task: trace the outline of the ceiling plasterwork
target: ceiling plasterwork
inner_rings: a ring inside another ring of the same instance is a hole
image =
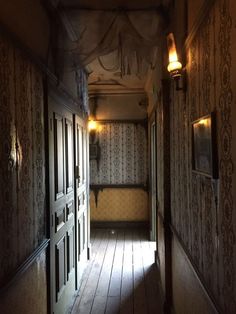
[[[105,89],[111,90],[134,89],[143,89],[145,84],[147,74],[149,69],[155,68],[156,60],[157,50],[166,25],[166,13],[163,5],[163,1],[148,1],[144,4],[140,1],[128,1],[126,4],[126,9],[122,8],[126,1],[105,1],[99,2],[99,7],[94,4],[98,3],[94,1],[63,1],[54,1],[54,5],[56,5],[67,32],[67,38],[62,38],[59,44],[59,48],[66,56],[67,63],[64,65],[70,70],[75,70],[82,67],[86,67],[89,73],[89,90],[97,91]],[[79,9],[87,4],[88,9]],[[154,6],[155,2],[155,9],[147,9]]]

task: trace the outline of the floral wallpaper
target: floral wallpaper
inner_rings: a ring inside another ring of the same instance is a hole
[[[172,92],[171,98],[175,99],[171,107],[171,194],[172,223],[188,251],[206,287],[222,312],[228,314],[236,312],[236,212],[233,190],[235,183],[233,153],[236,149],[234,137],[232,136],[236,134],[233,122],[236,118],[234,110],[235,100],[234,85],[232,75],[236,65],[235,53],[232,47],[235,42],[235,27],[233,27],[233,14],[236,10],[233,0],[218,0],[213,7],[193,40],[187,48],[188,61],[187,66],[187,74],[188,78],[186,99],[179,93]],[[191,127],[191,122],[211,112],[216,112],[217,126],[217,143],[219,162],[219,180],[214,180],[201,174],[192,172]]]
[[[101,153],[100,160],[98,164],[94,160],[90,161],[90,184],[147,184],[147,136],[145,127],[139,124],[129,123],[101,123],[99,131],[97,135],[97,139],[99,143]]]
[[[1,244],[0,267],[0,281],[4,282],[6,278],[14,272],[37,247],[45,237],[45,168],[44,128],[43,91],[42,76],[39,70],[17,49],[7,40],[1,36],[0,39],[0,124],[1,128],[0,137],[0,210],[1,214],[0,225]]]

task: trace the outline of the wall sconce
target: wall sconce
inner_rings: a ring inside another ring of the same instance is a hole
[[[183,85],[181,88],[179,85],[179,81],[183,73],[182,65],[178,58],[174,37],[173,33],[169,33],[167,36],[167,45],[168,51],[169,63],[167,67],[167,69],[170,74],[171,78],[173,78],[175,82],[177,91],[181,90],[185,90],[184,82],[183,80]]]
[[[88,123],[88,128],[89,132],[93,131],[97,131],[96,130],[98,126],[97,122],[94,120],[89,120]]]
[[[98,124],[97,121],[96,121],[92,119],[93,120],[89,120],[88,123],[88,129],[90,137],[90,141],[91,143],[95,143],[96,141],[96,132],[98,128]]]
[[[95,160],[97,164],[97,170],[99,170],[100,152],[100,150],[99,139],[97,135],[97,131],[99,131],[99,124],[94,120],[90,120],[88,121],[89,139],[89,159],[91,160]]]

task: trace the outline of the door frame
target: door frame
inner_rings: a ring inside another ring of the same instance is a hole
[[[150,225],[149,236],[151,241],[156,241],[157,243],[157,208],[158,204],[157,193],[157,112],[156,108],[155,108],[150,116],[149,121],[149,166],[150,164],[149,171],[149,188],[150,186],[149,195],[149,199],[150,219]],[[155,208],[153,208],[153,194],[152,196],[153,189],[153,185],[155,185],[155,205],[154,203]],[[153,160],[155,164],[153,169]],[[155,171],[154,177],[153,174],[153,170]],[[154,183],[153,180],[153,176],[154,178]],[[153,132],[154,129],[154,134]],[[153,159],[154,156],[154,161]]]

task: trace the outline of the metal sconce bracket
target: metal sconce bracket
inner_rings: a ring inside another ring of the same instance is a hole
[[[183,69],[182,64],[179,60],[177,52],[175,43],[174,34],[170,32],[167,36],[167,45],[168,51],[169,63],[167,67],[168,72],[169,72],[171,77],[175,82],[176,87],[176,91],[180,91],[181,90],[186,93],[186,70],[185,66]],[[180,80],[182,77],[182,86],[180,86]]]
[[[184,68],[183,70],[179,76],[173,77],[173,79],[175,82],[175,90],[177,91],[181,91],[186,92],[186,73]],[[181,80],[181,85],[180,83]]]

